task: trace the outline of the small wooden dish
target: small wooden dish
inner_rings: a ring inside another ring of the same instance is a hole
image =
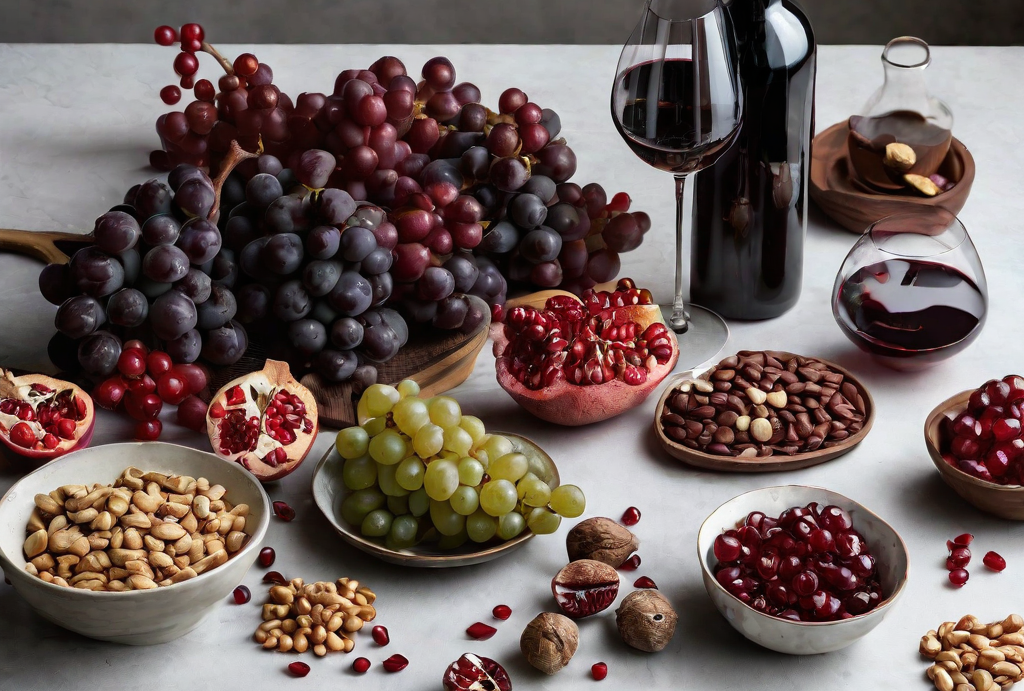
[[[927,417],[924,427],[924,436],[930,457],[943,479],[955,492],[972,505],[981,510],[999,517],[1014,520],[1024,520],[1024,487],[1017,485],[1002,485],[982,480],[949,465],[942,456],[940,441],[940,426],[944,417],[953,418],[966,409],[972,390],[968,390],[960,393],[942,402]]]
[[[709,470],[752,473],[796,470],[827,462],[847,453],[863,440],[872,427],[875,416],[874,404],[870,393],[861,381],[844,368],[830,361],[815,357],[819,361],[840,373],[857,387],[863,396],[866,410],[862,428],[837,446],[786,456],[781,455],[758,458],[740,458],[707,453],[687,447],[670,439],[665,434],[660,421],[666,402],[680,382],[701,378],[709,381],[710,369],[698,376],[687,373],[672,379],[662,394],[655,409],[654,430],[661,447],[670,455],[688,465]],[[776,357],[792,357],[793,353],[772,351]]]
[[[875,193],[852,177],[847,141],[849,130],[848,122],[844,121],[836,124],[817,135],[812,142],[809,186],[811,198],[828,216],[848,230],[861,235],[873,222],[894,214],[912,212],[922,207],[941,207],[956,215],[963,207],[969,195],[976,171],[974,159],[966,147],[954,136],[948,154],[938,173],[956,183],[952,189],[932,197]]]
[[[521,547],[535,535],[527,529],[512,540],[501,542],[491,542],[481,545],[468,541],[460,548],[448,551],[440,551],[427,542],[406,550],[394,550],[385,546],[381,540],[361,536],[358,528],[347,523],[342,517],[340,511],[341,503],[350,492],[343,483],[342,472],[344,461],[333,445],[314,468],[312,479],[312,495],[317,506],[345,542],[364,552],[389,563],[404,566],[427,568],[446,568],[472,565],[487,562],[509,554]],[[509,439],[517,451],[525,453],[530,463],[530,470],[553,488],[559,486],[560,478],[553,460],[532,441],[519,435],[502,432],[493,432]]]

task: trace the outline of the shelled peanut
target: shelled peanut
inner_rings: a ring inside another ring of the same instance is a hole
[[[113,485],[65,485],[47,494],[36,494],[23,549],[27,560],[26,571],[56,585],[98,591],[122,591],[150,589],[180,583],[223,564],[249,541],[244,525],[250,508],[245,504],[232,505],[226,498],[226,489],[203,478],[162,474],[128,467]]]
[[[922,656],[935,661],[927,670],[927,675],[939,691],[1005,691],[1024,678],[1024,618],[1012,613],[1002,622],[983,624],[974,615],[966,615],[957,622],[945,622],[936,630],[929,631],[921,638],[919,650]]]
[[[377,597],[369,588],[361,587],[358,581],[342,577],[335,582],[318,582],[305,584],[301,578],[295,578],[285,585],[273,585],[268,591],[268,602],[262,606],[263,623],[254,632],[254,640],[268,650],[303,653],[310,649],[319,657],[331,652],[351,652],[355,644],[350,636],[376,617],[376,611],[373,605]]]

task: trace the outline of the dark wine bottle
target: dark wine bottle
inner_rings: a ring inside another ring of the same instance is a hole
[[[776,317],[792,307],[799,298],[802,280],[804,235],[806,230],[808,164],[814,116],[813,108],[816,62],[814,35],[806,15],[792,0],[733,0],[727,3],[727,15],[736,33],[737,59],[743,97],[743,123],[736,139],[715,165],[696,174],[691,260],[691,300],[730,318],[755,320]]]

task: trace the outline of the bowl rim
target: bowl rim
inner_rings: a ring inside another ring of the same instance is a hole
[[[59,593],[66,597],[80,597],[85,598],[118,596],[119,600],[144,597],[146,593],[169,592],[173,587],[193,585],[201,581],[204,577],[217,572],[220,567],[198,574],[193,578],[177,583],[152,589],[120,591],[95,591],[84,589],[63,587],[43,580],[30,574],[13,562],[4,550],[0,546],[0,567],[10,566],[12,570],[28,577],[27,581],[45,587],[44,592]],[[183,445],[157,441],[132,441],[98,445],[75,450],[42,465],[19,478],[0,499],[0,506],[6,502],[9,495],[19,487],[25,480],[49,467],[85,451],[104,449],[110,447],[148,447],[154,445],[183,449],[215,459],[219,462],[233,467],[237,465],[214,454]],[[239,466],[238,470],[259,492],[263,507],[262,515],[256,528],[244,546],[229,558],[229,562],[254,549],[261,544],[269,527],[271,507],[269,498],[261,483],[253,476]]]
[[[1015,493],[1024,492],[1024,486],[1018,484],[1012,485],[1005,485],[984,480],[971,475],[945,462],[943,458],[941,449],[933,443],[929,435],[930,430],[937,427],[941,422],[941,417],[949,417],[948,413],[953,412],[957,414],[966,410],[967,400],[976,389],[968,389],[946,399],[936,406],[926,417],[923,430],[926,447],[929,452],[929,456],[941,475],[946,476],[958,482],[963,482],[987,491],[996,492]]]
[[[697,534],[697,555],[706,584],[709,578],[718,590],[753,614],[771,621],[796,626],[821,627],[835,626],[876,616],[899,599],[906,587],[910,574],[910,554],[906,543],[896,530],[886,521],[862,504],[830,489],[814,485],[789,484],[764,487],[749,490],[733,497],[711,511],[701,524]],[[726,506],[747,495],[786,488],[798,488],[826,492],[839,497],[857,506],[861,510],[869,514],[890,530],[897,540],[906,560],[906,571],[898,578],[893,592],[873,609],[867,612],[844,619],[823,622],[795,621],[763,613],[744,603],[726,590],[718,581],[710,569],[705,555],[700,552],[700,537],[712,516]]]
[[[478,559],[491,556],[504,551],[511,551],[533,538],[535,534],[527,528],[513,539],[477,551],[466,553],[436,553],[424,554],[403,550],[393,550],[373,539],[363,537],[341,521],[336,520],[333,505],[324,506],[320,500],[320,493],[316,491],[316,482],[332,454],[340,456],[333,443],[314,467],[310,482],[310,489],[314,503],[341,538],[357,549],[383,560],[400,560],[411,565],[439,567],[461,566],[466,559]],[[561,481],[557,466],[554,461],[543,449],[529,438],[519,434],[496,430],[489,433],[525,440],[543,452],[549,459],[556,480]]]

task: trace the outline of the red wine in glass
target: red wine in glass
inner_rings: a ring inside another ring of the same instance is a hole
[[[987,300],[985,294],[971,278],[955,268],[938,263],[913,259],[890,259],[859,268],[842,282],[837,299],[837,320],[841,328],[857,346],[894,366],[905,368],[910,359],[922,365],[945,359],[967,347],[979,334],[985,317]]]
[[[715,114],[715,108],[701,100],[694,106],[694,63],[691,59],[679,58],[645,62],[632,67],[621,76],[622,88],[637,96],[626,100],[621,116],[612,119],[627,144],[637,156],[653,167],[672,173],[690,173],[712,165],[725,150],[734,137],[735,131],[723,138],[713,138]],[[651,85],[646,89],[627,88],[631,85]],[[653,102],[645,96],[648,91],[656,96]]]

